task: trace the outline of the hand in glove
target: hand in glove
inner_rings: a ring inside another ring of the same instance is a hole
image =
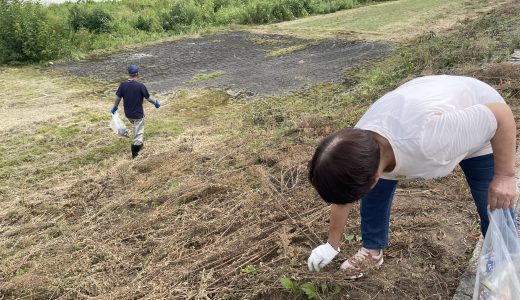
[[[329,263],[330,263],[335,256],[339,253],[339,249],[337,250],[331,245],[328,242],[317,247],[312,251],[310,256],[308,259],[308,267],[310,271],[314,271],[318,272]]]
[[[160,103],[157,99],[155,102],[155,106],[157,109],[160,108]]]
[[[114,114],[117,110],[118,108],[114,106],[111,110],[111,113]]]

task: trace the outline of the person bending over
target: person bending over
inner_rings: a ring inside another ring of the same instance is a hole
[[[390,213],[394,192],[400,178],[436,178],[446,176],[459,164],[462,169],[470,188],[480,219],[481,232],[485,236],[489,223],[487,209],[509,209],[514,216],[513,208],[516,196],[515,164],[516,126],[512,111],[498,92],[485,83],[473,78],[457,76],[439,75],[421,77],[410,81],[383,96],[372,105],[353,128],[342,129],[324,138],[317,147],[310,163],[309,178],[313,186],[325,201],[332,204],[330,214],[330,224],[327,243],[315,248],[308,259],[308,266],[311,271],[319,271],[339,253],[341,236],[354,202],[360,199],[362,247],[357,253],[346,260],[340,267],[350,279],[360,278],[367,269],[380,266],[383,262],[383,250],[388,246]]]

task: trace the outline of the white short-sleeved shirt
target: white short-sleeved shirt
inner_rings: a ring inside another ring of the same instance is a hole
[[[396,166],[391,172],[381,174],[382,178],[393,179],[401,177],[412,178],[434,178],[448,175],[462,159],[492,153],[490,142],[497,128],[496,118],[489,108],[482,104],[495,102],[506,103],[497,91],[485,83],[473,78],[457,76],[438,75],[421,77],[410,81],[383,96],[373,104],[355,126],[357,128],[373,131],[388,139],[394,151]]]

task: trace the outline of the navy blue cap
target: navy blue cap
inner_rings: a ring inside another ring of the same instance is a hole
[[[136,65],[130,65],[128,68],[128,73],[132,75],[134,74],[138,74],[139,72],[139,67]]]

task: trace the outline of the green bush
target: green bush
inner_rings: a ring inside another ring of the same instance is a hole
[[[71,7],[69,11],[69,15],[70,25],[73,30],[77,31],[83,28],[96,33],[106,33],[111,32],[113,27],[112,22],[113,18],[110,13],[100,8],[96,8],[92,10],[90,10],[78,4],[78,5]]]
[[[74,50],[72,54],[73,58],[84,58],[84,53],[81,51],[86,51],[93,50],[93,46],[95,39],[95,34],[86,29],[81,29],[73,33],[71,37],[71,44],[74,45]]]
[[[255,24],[272,23],[273,19],[271,11],[271,5],[266,2],[253,1],[246,5],[241,17],[240,24]]]
[[[166,30],[173,30],[180,31],[194,26],[198,27],[202,27],[210,25],[214,23],[216,9],[220,9],[225,2],[221,1],[216,7],[213,0],[176,0],[172,5],[170,11],[163,16],[163,28]]]
[[[328,13],[336,12],[336,11],[353,7],[359,4],[369,2],[368,0],[290,0],[268,1],[257,0],[249,2],[244,12],[246,18],[242,19],[242,23],[267,23],[285,21],[306,16],[311,14]]]
[[[176,25],[183,26],[195,24],[201,22],[203,18],[203,8],[194,0],[177,0],[172,6],[171,13],[170,11],[172,22]]]
[[[217,10],[215,14],[214,24],[217,25],[225,25],[233,23],[238,23],[241,18],[242,12],[242,6],[236,5],[229,5],[231,6],[222,7]]]
[[[55,58],[66,51],[68,43],[62,30],[57,26],[50,24],[47,12],[41,4],[16,0],[0,0],[0,62],[4,63],[9,62],[36,62]]]
[[[73,7],[69,9],[69,20],[71,28],[75,31],[77,31],[84,27],[84,24],[86,24],[87,14],[86,10],[81,8],[80,6],[73,6]]]
[[[161,25],[160,27],[159,19],[154,15],[139,15],[137,19],[134,27],[140,30],[150,32],[157,32],[162,30]]]
[[[322,14],[335,12],[340,10],[353,8],[355,5],[368,2],[369,1],[363,0],[324,0],[326,1],[321,1],[314,12],[314,13],[318,14]]]
[[[213,12],[216,13],[220,11],[221,9],[229,7],[235,4],[233,0],[214,0],[213,3]]]
[[[147,31],[151,31],[152,25],[152,20],[148,18],[142,17],[144,16],[139,16],[136,22],[136,23],[135,27],[140,30]]]
[[[99,33],[102,32],[109,32],[111,31],[111,27],[112,17],[108,12],[102,9],[98,8],[95,8],[89,16],[88,20],[87,18],[86,28]]]
[[[172,4],[168,13],[163,15],[162,20],[164,30],[182,30],[193,26],[200,27],[212,25],[220,25],[233,23],[248,24],[262,24],[290,20],[312,14],[319,11],[323,1],[329,2],[329,0],[252,0],[248,1],[244,0],[177,0]],[[333,0],[343,3],[351,3],[355,0]]]

